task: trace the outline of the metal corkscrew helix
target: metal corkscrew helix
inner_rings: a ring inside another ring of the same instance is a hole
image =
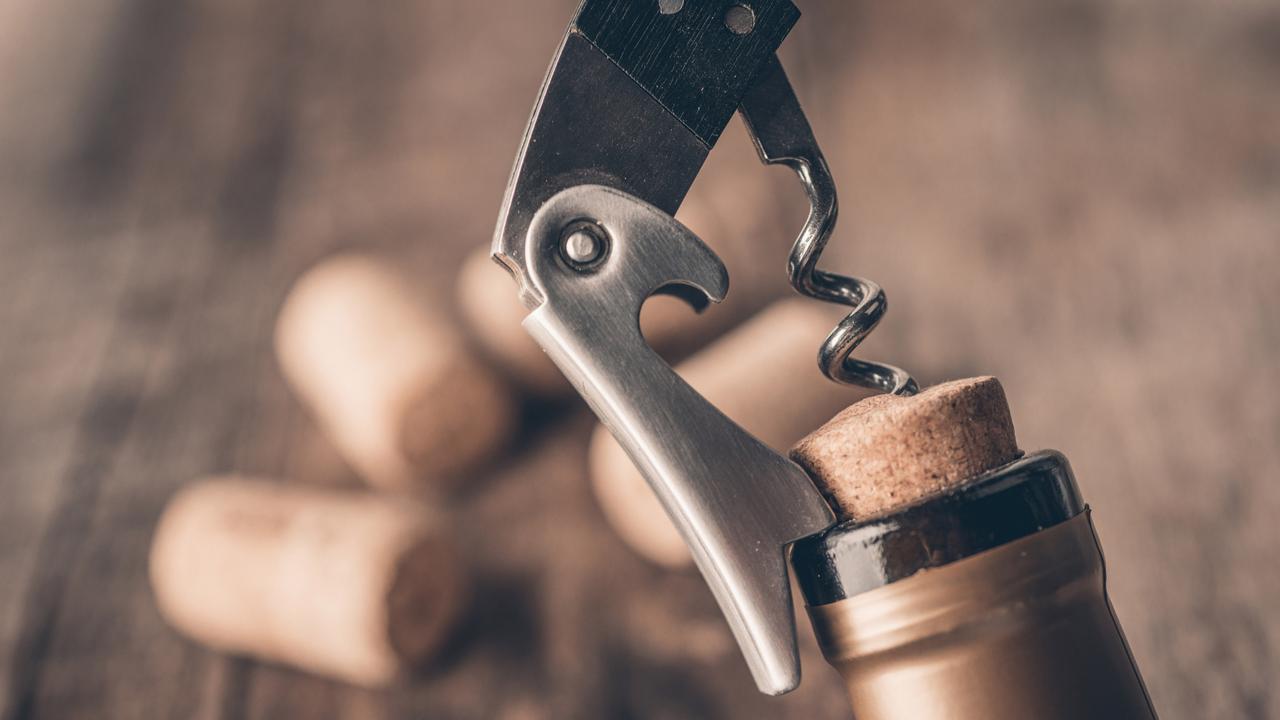
[[[901,370],[848,357],[884,313],[884,295],[875,285],[815,268],[836,219],[836,194],[830,173],[775,52],[800,15],[791,0],[585,0],[570,24],[543,85],[513,170],[494,238],[493,256],[513,273],[529,313],[523,325],[576,388],[629,455],[681,533],[731,627],[759,689],[771,695],[786,692],[799,683],[799,661],[786,556],[788,544],[831,527],[834,515],[802,468],[748,433],[694,390],[649,347],[639,330],[639,309],[653,293],[674,294],[699,309],[726,296],[730,279],[721,259],[673,216],[734,111],[743,113],[763,161],[791,166],[805,185],[812,209],[791,255],[791,283],[805,295],[855,308],[824,343],[819,360],[827,377],[899,393],[915,392],[915,383]]]
[[[887,310],[887,302],[881,286],[868,280],[827,272],[816,267],[836,223],[838,208],[835,184],[825,160],[779,62],[775,57],[765,62],[755,85],[744,98],[741,109],[762,160],[769,164],[783,164],[794,170],[804,186],[810,206],[808,217],[792,248],[788,261],[788,272],[791,285],[801,294],[828,302],[843,304],[854,308],[827,337],[818,353],[818,363],[824,375],[836,382],[858,385],[898,395],[912,395],[919,391],[917,384],[907,372],[894,366],[852,358],[852,353],[877,325]]]

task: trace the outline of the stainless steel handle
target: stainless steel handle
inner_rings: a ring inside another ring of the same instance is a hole
[[[537,211],[530,226],[525,250],[532,281],[545,301],[530,314],[523,324],[575,386],[640,469],[684,537],[729,622],[760,690],[771,695],[785,693],[799,684],[799,664],[784,545],[824,529],[833,522],[832,513],[802,469],[736,425],[682,380],[642,339],[638,317],[643,302],[657,291],[680,295],[696,305],[724,299],[729,280],[722,262],[704,243],[665,212],[617,189],[596,185],[580,185],[558,192]]]

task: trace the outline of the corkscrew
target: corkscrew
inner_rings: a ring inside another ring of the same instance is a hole
[[[585,0],[571,22],[543,84],[512,173],[494,237],[493,256],[513,273],[529,312],[524,325],[628,452],[681,532],[728,621],[760,690],[770,694],[785,693],[799,683],[799,664],[786,556],[789,544],[830,527],[834,515],[802,469],[743,430],[685,383],[644,341],[637,322],[642,303],[654,293],[677,295],[699,310],[724,298],[730,281],[723,263],[700,239],[672,217],[732,114],[741,111],[763,162],[790,165],[804,185],[812,208],[788,261],[791,284],[804,295],[854,308],[818,351],[821,369],[830,379],[902,394],[915,393],[915,383],[902,369],[849,357],[886,311],[883,292],[874,284],[816,268],[837,217],[836,186],[775,51],[800,15],[790,0]]]
[[[841,275],[818,269],[817,264],[834,228],[839,213],[835,184],[826,161],[780,64],[775,56],[766,60],[754,85],[743,98],[741,111],[762,161],[768,164],[783,164],[793,169],[801,181],[810,205],[810,211],[788,258],[788,275],[792,287],[802,295],[854,308],[827,337],[818,352],[818,364],[824,375],[836,382],[857,385],[899,395],[913,395],[919,388],[909,374],[895,366],[851,358],[852,353],[877,325],[887,310],[885,294],[877,283],[860,278]]]

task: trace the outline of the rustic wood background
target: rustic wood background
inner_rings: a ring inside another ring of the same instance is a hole
[[[473,2],[422,0],[0,0],[0,709],[4,718],[563,717],[847,717],[838,684],[806,638],[804,688],[782,700],[757,697],[710,597],[696,575],[661,572],[627,552],[601,519],[585,483],[584,446],[592,421],[582,407],[532,407],[517,447],[457,503],[479,591],[448,655],[416,679],[383,693],[352,689],[280,668],[212,654],[172,633],[155,613],[144,574],[153,521],[173,489],[205,473],[233,471],[328,483],[351,478],[284,389],[268,348],[274,313],[292,278],[334,249],[367,248],[413,266],[436,303],[450,303],[452,275],[466,251],[487,242],[520,133],[572,0]],[[989,372],[1005,380],[1024,448],[1057,447],[1071,457],[1104,539],[1114,602],[1163,718],[1264,718],[1280,715],[1280,315],[1280,6],[1274,0],[810,1],[783,54],[841,183],[844,211],[831,262],[884,283],[893,308],[866,352],[907,366],[925,381]],[[738,211],[761,228],[798,224],[798,190]],[[717,182],[791,189],[786,177],[765,171],[711,174]],[[739,131],[715,156],[751,156]],[[780,244],[759,253],[782,270]]]

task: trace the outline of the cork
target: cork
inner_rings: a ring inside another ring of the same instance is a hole
[[[501,370],[526,392],[547,398],[567,395],[572,389],[567,380],[550,359],[520,325],[529,311],[519,298],[513,279],[508,272],[492,259],[489,249],[485,247],[472,252],[461,267],[457,284],[457,305],[468,332],[487,359]]]
[[[450,319],[417,298],[405,278],[386,262],[360,255],[341,255],[325,260],[304,274],[295,284],[284,303],[277,322],[275,340],[277,356],[283,375],[346,460],[370,485],[389,490],[455,489],[509,440],[517,413],[515,393],[499,374],[477,358],[460,330]]]
[[[160,612],[176,630],[214,649],[290,665],[310,672],[364,686],[384,685],[423,663],[439,650],[459,615],[465,587],[461,565],[443,519],[410,500],[359,492],[327,490],[235,477],[200,480],[179,492],[164,510],[152,543],[150,562],[151,583]]]
[[[678,374],[721,411],[766,444],[782,452],[841,407],[864,395],[865,391],[837,385],[823,378],[815,362],[816,349],[843,314],[839,309],[806,299],[795,298],[776,302],[675,368]],[[646,559],[664,567],[683,568],[693,564],[688,548],[641,474],[605,427],[596,427],[588,454],[593,489],[604,515],[625,543]]]
[[[939,384],[911,397],[876,395],[848,407],[796,445],[790,456],[808,472],[840,516],[845,519],[866,520],[884,516],[944,493],[989,470],[1014,460],[1019,454],[1007,401],[1002,387],[995,377],[984,376]]]

